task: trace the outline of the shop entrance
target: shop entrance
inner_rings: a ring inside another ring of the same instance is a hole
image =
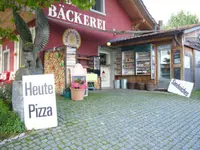
[[[158,71],[158,89],[168,89],[169,84],[171,79],[171,69],[170,65],[171,66],[170,62],[171,58],[171,45],[161,45],[163,46],[158,46],[158,69],[157,67]]]
[[[111,78],[110,80],[111,75],[110,68],[110,53],[108,52],[102,52],[101,50],[100,54],[100,58],[101,72],[101,87],[104,88],[108,88],[112,87],[110,86],[111,84],[110,82]]]

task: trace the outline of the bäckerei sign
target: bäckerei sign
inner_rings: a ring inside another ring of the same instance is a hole
[[[174,93],[182,96],[189,97],[190,97],[193,87],[194,83],[184,81],[176,79],[172,79],[168,88],[168,92]]]
[[[94,28],[102,30],[106,30],[105,23],[105,21],[97,18],[95,18],[91,16],[77,12],[71,9],[68,9],[67,6],[68,6],[67,4],[63,5],[64,4],[59,4],[59,6],[55,5],[52,4],[49,8],[48,11],[48,16],[54,18],[60,19],[67,22],[76,23],[82,25],[83,25]]]
[[[55,94],[54,75],[52,74],[48,74],[44,75],[37,75],[23,76],[23,89],[24,109],[24,115],[25,125],[28,130],[36,129],[40,129],[52,127],[56,127],[57,125],[57,114],[56,105]]]

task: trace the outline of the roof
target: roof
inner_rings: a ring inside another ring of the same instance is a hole
[[[9,29],[15,30],[15,25],[13,21],[12,20],[13,18],[12,9],[8,8],[5,11],[1,12],[0,13],[0,28],[6,29],[7,28],[11,28]],[[26,23],[28,23],[35,19],[35,14],[31,13],[32,12],[24,11],[22,11],[24,10],[20,11],[20,14],[22,18],[23,18]]]
[[[187,37],[186,36],[184,45],[191,48],[198,50],[200,50],[200,38],[198,37]]]
[[[121,8],[124,9],[124,10],[130,18],[134,26],[137,26],[138,29],[143,30],[151,30],[159,27],[158,26],[158,25],[154,18],[152,17],[142,0],[117,0]]]
[[[138,4],[142,6],[142,8],[146,13],[148,18],[155,24],[157,24],[157,23],[148,10],[143,1],[144,0],[136,0],[136,2],[140,3]]]
[[[200,27],[200,24],[192,24],[194,25],[189,25],[182,27],[173,29],[165,30],[159,30],[151,33],[139,35],[131,36],[115,39],[110,40],[109,42],[113,45],[115,45],[123,43],[134,42],[143,40],[151,38],[156,38],[160,37],[171,36],[177,34],[183,34],[185,30],[191,29],[196,27]]]

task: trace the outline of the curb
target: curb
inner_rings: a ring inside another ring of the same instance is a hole
[[[7,139],[4,140],[0,142],[0,146],[1,146],[7,143],[8,142],[10,142],[17,139],[26,135],[26,133],[22,133],[14,137]]]

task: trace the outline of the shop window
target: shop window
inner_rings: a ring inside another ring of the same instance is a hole
[[[14,41],[14,71],[17,71],[19,68],[19,64],[20,54],[19,56],[20,52],[20,40],[19,42],[20,39],[18,35],[18,41]]]
[[[103,65],[107,65],[107,55],[102,53],[100,55],[100,64]]]
[[[67,5],[68,4],[71,4],[71,0],[66,0]]]
[[[5,71],[9,71],[10,69],[10,50],[6,50],[4,51],[3,52],[3,73]]]
[[[95,0],[95,4],[92,8],[91,10],[97,12],[105,14],[105,0]]]

